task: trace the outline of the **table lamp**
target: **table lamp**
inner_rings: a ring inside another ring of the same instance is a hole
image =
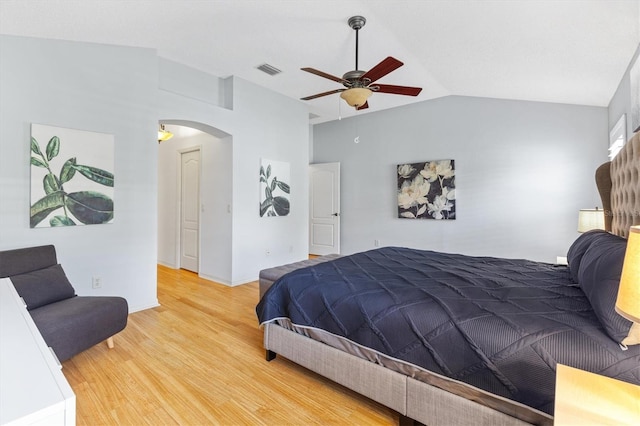
[[[616,312],[625,318],[633,322],[627,338],[621,342],[626,345],[640,344],[640,226],[632,226],[630,230],[617,297],[615,308]]]
[[[595,209],[583,209],[579,210],[578,225],[578,232],[582,233],[594,229],[605,229],[604,222],[604,210],[601,210],[596,207]]]

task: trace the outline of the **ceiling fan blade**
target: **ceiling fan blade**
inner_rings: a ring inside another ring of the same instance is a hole
[[[366,109],[369,107],[368,102],[369,101],[365,102],[362,106],[356,108],[357,110],[361,110]]]
[[[306,97],[300,99],[302,100],[309,100],[325,96],[341,92],[345,90],[347,90],[343,88],[339,89],[337,89],[325,92],[320,93]]]
[[[394,58],[389,56],[364,74],[360,78],[361,80],[365,79],[369,79],[371,83],[377,80],[395,70],[404,64],[398,60]]]
[[[349,81],[342,79],[344,78],[337,77],[327,73],[317,70],[313,68],[305,67],[307,68],[301,68],[301,70],[329,79],[340,83],[348,82]]]
[[[383,93],[395,94],[413,96],[417,96],[421,92],[422,88],[416,87],[401,86],[393,85],[389,85],[377,84],[370,88],[376,92]],[[377,86],[377,90],[373,89]]]

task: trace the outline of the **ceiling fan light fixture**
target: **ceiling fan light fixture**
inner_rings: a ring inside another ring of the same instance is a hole
[[[164,124],[160,124],[160,126],[158,132],[158,141],[159,143],[170,139],[174,136],[170,131],[166,130]]]
[[[353,16],[348,21],[349,26],[355,31],[355,69],[347,72],[341,78],[310,67],[300,68],[302,70],[316,75],[342,84],[347,89],[336,89],[301,98],[301,100],[310,100],[337,93],[341,93],[341,97],[351,106],[359,110],[365,109],[369,107],[368,98],[375,92],[400,95],[413,96],[417,96],[422,89],[418,87],[413,87],[383,84],[377,84],[374,86],[370,85],[403,65],[401,61],[389,56],[367,71],[362,71],[358,69],[358,36],[359,30],[366,24],[366,19],[361,16]]]
[[[344,99],[351,107],[355,107],[357,108],[365,104],[372,93],[372,90],[365,88],[351,88],[344,91],[339,96]]]

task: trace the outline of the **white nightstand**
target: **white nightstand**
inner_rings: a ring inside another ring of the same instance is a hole
[[[51,350],[44,341],[23,302],[8,278],[0,278],[0,425],[47,425],[74,426],[76,418],[76,397],[61,371],[61,368]]]

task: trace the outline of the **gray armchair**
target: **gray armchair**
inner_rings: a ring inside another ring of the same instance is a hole
[[[106,339],[109,347],[113,347],[112,336],[124,329],[127,323],[128,309],[127,301],[121,297],[91,296],[77,296],[74,289],[68,280],[61,266],[57,262],[55,247],[50,245],[4,251],[0,251],[0,278],[9,277],[18,293],[26,303],[29,312],[46,343],[51,347],[60,361],[64,361]]]

